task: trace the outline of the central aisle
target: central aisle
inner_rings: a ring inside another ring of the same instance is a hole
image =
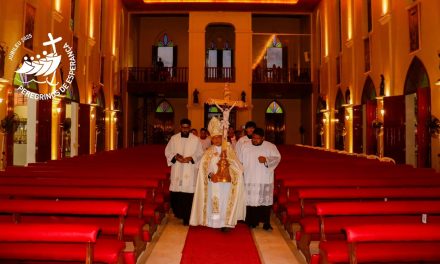
[[[172,214],[168,215],[166,224],[161,225],[159,231],[153,238],[153,242],[149,244],[146,250],[139,259],[138,264],[160,264],[164,263],[171,264],[180,264],[183,250],[188,230],[188,226],[183,226],[181,220],[175,218]],[[272,219],[273,230],[269,232],[265,231],[260,227],[251,231],[260,257],[261,263],[266,264],[304,264],[306,263],[301,254],[296,250],[293,241],[285,239],[284,231],[279,229],[276,221]]]
[[[235,228],[225,232],[219,231],[221,230],[202,226],[191,226],[189,229],[182,255],[181,264],[203,264],[207,263],[218,264],[222,263],[245,264],[260,264],[260,258],[249,228],[244,224],[238,224]]]

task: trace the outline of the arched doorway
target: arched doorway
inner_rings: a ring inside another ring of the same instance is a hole
[[[14,129],[7,134],[7,165],[25,165],[28,163],[38,161],[39,157],[44,161],[50,160],[51,134],[51,100],[40,101],[37,114],[37,101],[29,98],[19,91],[15,92],[13,91],[21,86],[27,90],[34,93],[39,93],[39,89],[37,79],[34,75],[24,74],[20,74],[15,72],[13,78],[13,85],[14,89],[8,91],[8,115],[15,115]],[[37,119],[42,121],[38,123],[38,134],[43,136],[37,138]],[[24,60],[18,65],[17,69],[21,68]],[[40,106],[45,103],[49,106],[45,108]],[[36,153],[36,144],[38,147],[38,153]],[[46,130],[42,133],[40,129]],[[26,54],[24,58],[29,56]],[[44,112],[44,115],[40,114]]]
[[[95,141],[96,147],[96,152],[100,152],[105,150],[105,107],[106,107],[104,91],[102,86],[97,94],[96,105],[96,143]]]
[[[166,100],[162,100],[156,108],[155,113],[155,119],[153,129],[153,144],[166,144],[174,133],[174,112],[173,108],[170,103]]]
[[[377,155],[377,143],[376,132],[373,126],[373,122],[376,118],[376,110],[377,106],[376,97],[376,92],[374,84],[370,76],[368,76],[365,81],[363,88],[361,100],[361,105],[353,106],[353,151],[357,153],[363,153]]]
[[[323,119],[324,121],[324,112],[327,108],[327,104],[325,99],[321,96],[318,97],[318,98],[316,110],[316,117],[315,124],[316,130],[315,128],[316,134],[316,143],[315,145],[319,147],[324,147],[325,143],[325,125]]]
[[[284,144],[285,123],[284,116],[284,111],[278,102],[272,101],[269,105],[266,110],[265,119],[266,126],[265,139],[275,144]]]
[[[345,104],[345,100],[342,92],[340,88],[339,88],[336,96],[335,105],[335,117],[336,121],[335,126],[335,149],[340,150],[344,150],[344,139],[346,131],[345,130],[345,108],[342,106]]]
[[[68,157],[72,157],[78,155],[78,123],[79,101],[80,101],[78,85],[75,77],[69,88],[60,96],[62,99],[60,102],[62,109],[62,115],[60,119],[60,134],[59,132],[60,140],[59,138],[60,146],[60,158]],[[64,76],[63,71],[64,70],[60,69],[62,83],[64,83]]]
[[[407,135],[415,134],[411,138],[407,137],[406,140],[407,149],[412,149],[415,151],[406,151],[407,160],[414,160],[413,164],[420,168],[427,168],[431,167],[431,138],[429,132],[429,124],[431,117],[431,106],[429,78],[426,69],[421,61],[418,57],[414,57],[407,72],[404,88],[404,94],[408,103],[413,104],[411,108],[407,106],[406,120],[415,120],[414,126],[406,125]],[[415,125],[416,130],[412,129]],[[411,111],[407,111],[410,109],[414,109]]]

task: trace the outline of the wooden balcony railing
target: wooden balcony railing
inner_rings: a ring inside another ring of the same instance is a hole
[[[205,82],[235,82],[235,68],[217,67],[205,67]]]
[[[252,83],[297,83],[311,82],[310,72],[310,68],[300,68],[299,70],[296,68],[257,68],[253,70]]]
[[[169,83],[188,83],[188,67],[165,67],[161,69],[156,68],[152,67],[128,67],[128,82],[131,83],[164,83],[162,82]]]

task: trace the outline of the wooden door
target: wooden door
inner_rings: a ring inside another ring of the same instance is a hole
[[[90,154],[90,113],[91,109],[90,105],[86,104],[80,104],[79,109],[79,118],[78,143],[79,141],[78,154],[81,155],[86,155]]]
[[[284,118],[284,114],[276,113],[266,113],[266,125],[265,140],[269,141],[275,144],[284,144],[284,135],[285,129]]]
[[[105,116],[106,114],[104,108],[100,107],[96,107],[96,134],[97,132],[96,141],[97,139],[96,146],[96,152],[101,152],[105,150],[105,132],[106,134],[105,127]]]
[[[416,137],[417,147],[417,168],[431,168],[431,137],[429,132],[430,112],[430,87],[426,88],[417,88],[417,133]]]
[[[52,132],[51,134],[52,118],[52,100],[39,100],[37,110],[37,121],[38,119],[37,128],[37,137],[36,160],[38,162],[42,162],[47,161],[51,159],[51,138]]]
[[[357,106],[353,106],[353,152],[356,153],[363,153],[363,132],[362,111],[362,105],[355,105]]]
[[[174,113],[172,112],[170,113],[155,113],[155,119],[153,129],[153,144],[167,144],[169,140],[174,134]]]
[[[337,120],[337,122],[335,126],[335,149],[340,150],[344,150],[344,146],[345,128],[345,108],[343,107],[339,107],[338,110],[337,115],[336,113],[335,117]]]
[[[384,156],[393,158],[397,162],[395,163],[404,164],[405,162],[405,143],[406,145],[405,136],[405,96],[401,95],[402,96],[393,96],[384,98],[384,108],[385,112],[384,119]]]
[[[371,155],[377,155],[377,135],[378,131],[372,126],[373,122],[376,118],[377,101],[373,100],[368,100],[366,104],[366,130],[365,128],[366,136],[366,154]]]

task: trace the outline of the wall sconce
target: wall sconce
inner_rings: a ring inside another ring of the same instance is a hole
[[[59,114],[61,111],[61,107],[57,107],[56,110],[57,113]]]
[[[91,119],[94,119],[95,118],[95,114],[92,113],[91,115]]]
[[[381,109],[380,112],[382,116],[383,117],[385,113],[385,110],[383,109]]]

